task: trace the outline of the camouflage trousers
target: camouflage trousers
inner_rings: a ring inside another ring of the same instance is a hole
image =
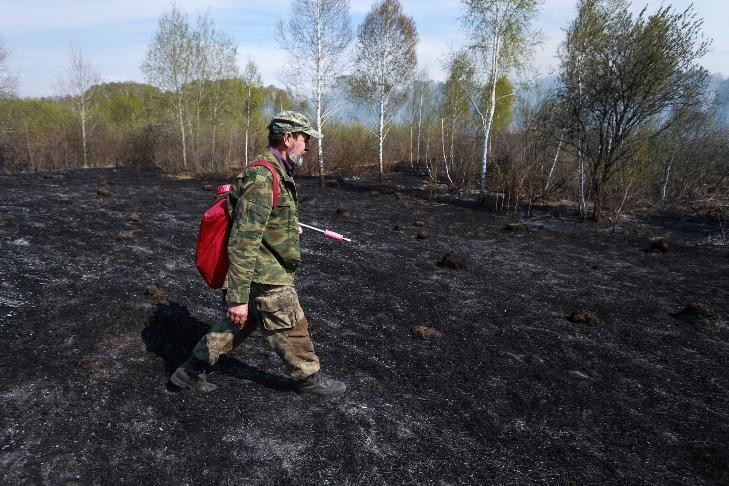
[[[209,332],[198,342],[193,351],[193,355],[198,359],[212,366],[217,362],[221,354],[232,351],[247,337],[259,327],[265,336],[269,345],[279,356],[288,367],[292,379],[300,380],[319,371],[320,365],[308,333],[308,323],[299,302],[297,293],[292,286],[281,286],[260,284],[253,282],[250,291],[248,319],[242,328],[232,323],[225,317],[215,323]]]

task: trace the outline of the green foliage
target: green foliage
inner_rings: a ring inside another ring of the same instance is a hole
[[[528,58],[533,48],[539,40],[539,34],[530,31],[530,24],[539,11],[542,5],[542,0],[461,0],[467,10],[463,18],[469,30],[471,48],[476,51],[483,64],[489,66],[494,64],[498,66],[498,70],[507,72],[513,69],[520,69]]]
[[[122,130],[133,128],[160,121],[159,113],[162,107],[163,95],[161,91],[150,85],[131,82],[123,83],[106,83],[98,85],[93,88],[92,99],[97,103],[97,115],[112,128]]]
[[[48,98],[33,99],[31,98],[26,98],[16,101],[16,109],[17,119],[22,126],[34,134],[41,135],[46,132],[61,126],[68,126],[74,123],[75,119],[68,107],[56,99]]]
[[[6,170],[22,170],[37,171],[71,165],[76,162],[75,157],[78,152],[71,150],[72,145],[77,142],[75,135],[77,132],[70,127],[75,127],[76,120],[67,103],[57,99],[43,98],[39,99],[19,99],[14,102],[13,111],[14,116],[8,129],[12,136],[4,145],[0,151],[3,156],[2,163]]]
[[[448,77],[443,86],[442,113],[444,117],[455,119],[469,111],[469,102],[467,89],[474,85],[474,81],[475,71],[469,57],[462,51],[455,54],[448,62]]]
[[[513,86],[507,77],[503,76],[497,79],[496,86],[496,99],[494,116],[492,129],[496,134],[507,128],[511,124],[513,116],[513,104],[515,96]],[[486,111],[490,102],[491,86],[486,84],[481,91],[480,104],[480,108],[482,112]]]
[[[602,190],[621,169],[620,165],[633,163],[643,137],[654,138],[672,125],[676,120],[667,113],[680,114],[681,108],[693,105],[706,86],[707,72],[696,63],[707,52],[708,43],[702,39],[701,23],[690,8],[678,14],[669,7],[661,7],[654,15],[646,15],[645,10],[634,18],[624,0],[579,0],[578,16],[568,30],[562,53],[561,84],[557,97],[559,123],[565,130],[565,141],[586,157],[591,171],[591,188],[595,198],[594,218],[599,220],[602,207]]]

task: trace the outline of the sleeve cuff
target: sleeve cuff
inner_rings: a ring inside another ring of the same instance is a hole
[[[234,288],[228,288],[226,296],[229,303],[247,304],[249,300],[250,289],[250,285],[247,285]]]

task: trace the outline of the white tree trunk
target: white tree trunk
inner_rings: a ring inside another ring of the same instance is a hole
[[[498,72],[498,67],[497,63],[498,59],[500,39],[498,35],[494,35],[493,42],[491,65],[490,84],[490,99],[488,111],[486,118],[483,122],[484,126],[483,154],[482,159],[480,179],[480,185],[479,189],[481,202],[485,202],[486,192],[486,173],[489,151],[489,139],[495,112],[496,92],[496,83]]]
[[[584,170],[584,162],[582,150],[582,141],[581,138],[578,142],[578,154],[577,152],[579,181],[579,202],[580,212],[583,216],[587,215],[584,186],[585,179]],[[581,77],[578,81],[578,93],[581,99],[582,93],[582,88]],[[582,60],[578,58],[578,65]]]
[[[483,143],[482,158],[480,174],[479,185],[479,189],[480,199],[482,202],[485,200],[486,192],[485,188],[486,184],[486,171],[487,167],[488,147],[488,140],[490,129],[490,125],[487,120],[484,120],[483,129]]]
[[[410,127],[410,166],[412,169],[413,165],[413,125],[411,122]]]
[[[666,198],[667,186],[668,185],[673,163],[675,156],[675,152],[671,157],[671,158],[668,164],[665,177],[664,182],[662,186],[661,199],[661,203],[663,203],[664,202]]]
[[[82,139],[83,161],[83,168],[88,168],[87,153],[87,145],[86,122],[86,108],[84,99],[83,94],[79,101],[79,110],[81,126]]]
[[[454,185],[450,174],[450,169],[449,164],[453,162],[451,158],[450,163],[446,155],[446,147],[444,125],[444,118],[441,118],[441,127],[442,147],[444,164],[445,172],[448,183],[452,186]]]
[[[579,186],[579,199],[580,211],[583,216],[586,214],[586,206],[584,186],[585,185],[584,162],[581,147],[578,151],[578,164]]]
[[[545,186],[544,191],[547,192],[549,188],[551,181],[552,176],[559,158],[561,148],[563,141],[563,137],[565,129],[562,128],[555,156],[552,163]]]
[[[425,140],[425,165],[428,169],[428,176],[432,179],[434,178],[433,171],[434,167],[431,167],[430,162],[430,127],[428,127],[428,131]]]
[[[316,114],[317,131],[323,134],[322,119],[322,95],[323,90],[322,67],[322,33],[321,29],[322,25],[322,21],[321,17],[322,11],[322,0],[317,0],[316,7],[316,28],[317,52],[315,61],[316,81],[316,99],[317,103]],[[324,169],[323,146],[323,141],[320,137],[318,140],[318,159],[320,186],[324,186]]]
[[[445,118],[441,117],[441,140],[443,161],[447,172],[448,160],[446,155],[445,138],[444,123],[444,119]]]
[[[384,133],[385,111],[385,99],[384,94],[381,90],[380,94],[379,115],[379,125],[378,129],[379,143],[379,179],[382,183],[384,173],[383,162],[384,140]]]
[[[181,136],[182,148],[183,164],[183,168],[187,169],[187,150],[186,143],[184,122],[182,106],[181,94],[178,98],[178,118]]]
[[[454,154],[454,138],[456,122],[456,116],[455,112],[454,112],[451,123],[450,144],[450,160],[453,164],[455,159]]]
[[[244,163],[248,164],[249,158],[249,140],[250,118],[251,92],[250,85],[248,88],[248,94],[246,106],[246,114],[245,137],[245,158]]]
[[[423,95],[421,92],[420,97],[418,116],[417,135],[416,148],[416,164],[420,164],[420,147],[421,133],[422,115]]]
[[[218,125],[218,109],[216,104],[212,111],[212,141],[210,163],[210,169],[212,170],[215,164],[216,150],[217,133]]]

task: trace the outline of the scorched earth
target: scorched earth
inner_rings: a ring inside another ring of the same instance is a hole
[[[3,484],[328,484],[335,485],[626,484],[727,484],[729,480],[729,248],[714,245],[719,227],[709,222],[654,218],[637,219],[633,231],[610,234],[550,212],[505,231],[505,218],[465,203],[424,197],[423,180],[411,173],[394,173],[384,185],[367,178],[341,180],[336,187],[318,188],[314,179],[299,178],[302,222],[333,229],[355,240],[352,244],[334,242],[308,230],[302,237],[302,262],[296,283],[325,372],[348,383],[347,394],[328,400],[294,394],[280,363],[257,334],[221,361],[209,378],[221,387],[211,396],[176,391],[166,383],[169,373],[186,358],[195,342],[222,313],[219,293],[207,288],[192,264],[198,217],[214,198],[199,180],[174,180],[148,168],[0,176],[0,337],[2,341],[0,475]],[[650,251],[649,237],[666,236],[668,252]]]

